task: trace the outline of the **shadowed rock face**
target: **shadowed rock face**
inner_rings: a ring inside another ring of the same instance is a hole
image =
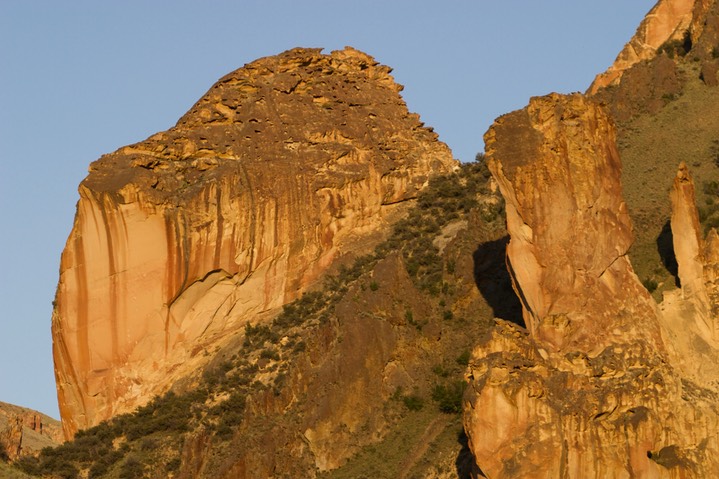
[[[506,251],[516,291],[522,301],[527,331],[499,319],[495,328],[478,342],[469,365],[469,387],[465,395],[464,424],[476,462],[486,477],[560,477],[583,478],[626,477],[654,478],[715,477],[719,472],[719,422],[717,373],[701,374],[716,368],[718,347],[697,327],[697,312],[683,303],[673,309],[674,315],[661,314],[634,274],[626,252],[632,240],[631,226],[621,194],[619,159],[614,144],[614,127],[601,106],[581,95],[553,95],[532,99],[526,109],[498,118],[485,137],[490,168],[505,199],[510,240]],[[676,252],[681,276],[702,283],[697,261],[709,264],[696,229],[674,232],[675,238],[694,237],[689,253]],[[687,211],[689,187],[679,185],[675,207]],[[684,228],[672,219],[672,228]]]
[[[388,68],[362,53],[349,48],[325,56],[317,49],[298,49],[255,61],[219,80],[173,128],[103,157],[91,165],[88,177],[82,182],[74,225],[62,256],[53,320],[54,354],[59,401],[66,437],[121,412],[131,411],[204,363],[206,354],[227,341],[232,332],[293,299],[315,283],[338,257],[368,249],[433,173],[449,172],[457,165],[447,147],[406,108]]]

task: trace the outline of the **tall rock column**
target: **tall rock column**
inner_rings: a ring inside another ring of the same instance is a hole
[[[527,330],[498,319],[495,327],[476,344],[468,368],[469,385],[464,397],[464,425],[478,469],[488,478],[530,477],[593,478],[621,477],[650,478],[716,477],[719,472],[719,418],[716,385],[692,381],[671,363],[677,346],[666,347],[663,339],[672,337],[661,329],[656,306],[635,275],[626,253],[632,240],[631,225],[622,197],[619,159],[614,142],[614,126],[601,106],[579,94],[567,96],[555,94],[531,100],[527,108],[498,118],[485,137],[490,168],[505,199],[510,240],[506,256],[516,291],[522,302]]]
[[[527,108],[500,117],[486,135],[488,164],[506,201],[507,227],[511,237],[507,250],[508,262],[517,292],[523,304],[525,323],[534,337],[556,350],[579,348],[588,352],[597,352],[613,342],[644,338],[660,348],[661,340],[654,314],[653,302],[635,275],[626,255],[633,240],[632,229],[620,182],[620,164],[615,142],[614,125],[602,108],[581,95],[562,96],[555,94],[533,99]]]

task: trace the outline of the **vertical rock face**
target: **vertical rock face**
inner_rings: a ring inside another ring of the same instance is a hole
[[[627,43],[614,62],[605,72],[597,75],[587,93],[592,95],[609,86],[619,85],[623,80],[625,74],[633,70],[642,63],[659,58],[662,50],[666,49],[669,57],[682,56],[690,51],[695,60],[701,61],[703,78],[708,85],[716,84],[716,49],[719,38],[719,4],[714,0],[659,0],[641,23],[632,39]],[[667,78],[654,78],[657,83],[661,81],[666,82]],[[666,72],[666,66],[657,68]],[[654,85],[665,90],[665,86]],[[657,70],[656,66],[648,70]]]
[[[0,402],[0,453],[4,452],[9,460],[13,461],[23,456],[36,455],[45,447],[53,447],[62,442],[63,434],[60,422],[36,411],[6,403]]]
[[[716,366],[719,362],[719,285],[717,273],[719,269],[719,236],[713,227],[704,240],[698,217],[696,204],[694,183],[686,165],[681,162],[670,193],[672,206],[671,225],[674,252],[677,262],[681,289],[665,293],[661,306],[662,313],[660,317],[665,334],[671,346],[672,363],[681,370],[684,376],[700,384],[715,388],[719,387],[719,370]]]
[[[506,201],[507,227],[512,237],[506,251],[516,290],[523,303],[525,323],[533,336],[557,350],[580,348],[588,352],[600,351],[609,344],[642,337],[658,347],[661,342],[657,324],[644,318],[654,318],[653,302],[634,274],[626,255],[633,239],[630,221],[621,191],[619,159],[615,144],[614,126],[601,107],[581,95],[564,96],[554,95],[532,99],[527,108],[504,116],[497,120],[485,137],[490,168]]]
[[[692,24],[693,12],[703,4],[708,2],[693,0],[660,0],[644,18],[632,39],[627,43],[614,62],[604,73],[598,75],[588,90],[590,94],[596,93],[599,89],[618,83],[624,72],[639,62],[653,58],[664,43],[671,40],[683,40],[685,34]]]
[[[671,225],[674,251],[678,265],[678,274],[684,292],[689,295],[702,295],[701,291],[704,287],[702,250],[703,242],[695,200],[694,183],[684,162],[682,162],[673,183],[673,187],[670,194],[672,205]]]
[[[221,79],[172,129],[103,157],[91,165],[88,177],[82,182],[74,225],[62,256],[53,320],[54,355],[60,407],[66,437],[116,414],[133,410],[203,363],[208,352],[227,341],[232,332],[302,294],[338,257],[367,247],[433,174],[450,171],[456,165],[447,147],[406,108],[388,68],[362,53],[349,48],[325,56],[317,49],[298,49],[253,62]]]
[[[469,387],[465,395],[464,424],[477,465],[486,477],[559,477],[582,478],[627,477],[654,478],[715,477],[719,472],[719,413],[717,403],[719,383],[711,377],[700,379],[701,371],[677,363],[682,351],[700,349],[693,357],[707,359],[706,369],[716,369],[716,348],[711,343],[694,341],[696,334],[682,344],[672,330],[660,327],[666,322],[634,274],[626,252],[632,240],[631,225],[621,196],[620,169],[612,123],[599,105],[580,95],[564,96],[556,95],[532,99],[528,108],[497,119],[485,137],[490,168],[505,199],[510,240],[506,253],[516,292],[522,301],[527,331],[499,319],[496,327],[475,346],[469,368]],[[681,186],[676,195],[688,192]]]

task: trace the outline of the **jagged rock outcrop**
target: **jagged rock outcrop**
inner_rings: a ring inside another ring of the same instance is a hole
[[[665,292],[661,307],[662,313],[660,317],[665,334],[671,347],[672,363],[681,370],[684,376],[699,384],[719,390],[719,293],[718,273],[719,269],[719,236],[714,228],[710,230],[705,240],[699,220],[696,204],[694,183],[686,165],[682,162],[679,167],[670,193],[672,205],[671,224],[673,247],[678,266],[678,273],[681,289]]]
[[[0,402],[0,452],[4,451],[9,460],[13,461],[23,456],[37,455],[41,449],[58,445],[63,439],[63,434],[60,422],[36,411],[6,403]]]
[[[580,95],[553,95],[532,99],[527,108],[498,118],[485,137],[490,166],[506,202],[508,230],[511,236],[506,255],[516,290],[522,302],[527,330],[501,320],[475,347],[469,367],[470,386],[465,394],[464,424],[477,465],[486,477],[565,477],[576,478],[641,477],[646,478],[715,477],[719,472],[719,388],[709,380],[697,381],[674,362],[683,347],[700,348],[707,359],[715,357],[710,343],[678,344],[662,324],[659,311],[634,274],[626,252],[632,240],[631,225],[622,199],[619,160],[614,142],[614,126],[601,106]]]
[[[689,296],[696,296],[703,305],[702,308],[706,308],[708,300],[705,294],[703,272],[704,263],[702,257],[703,241],[695,198],[694,183],[684,162],[681,162],[670,194],[672,205],[671,226],[674,252],[678,265],[678,273],[683,292]]]
[[[627,43],[614,62],[605,72],[597,75],[587,93],[593,94],[601,89],[619,82],[625,71],[642,61],[651,59],[656,55],[657,51],[665,42],[673,40],[683,40],[686,32],[691,26],[696,3],[701,4],[706,2],[691,0],[660,0],[644,18],[631,40]]]
[[[614,125],[602,108],[581,95],[563,96],[554,94],[546,97],[533,98],[527,108],[500,117],[485,136],[489,166],[506,201],[507,226],[511,239],[507,247],[508,262],[518,295],[523,303],[525,324],[534,337],[550,346],[552,350],[582,349],[589,353],[601,351],[610,344],[642,338],[659,348],[662,341],[654,317],[654,303],[636,277],[626,255],[633,239],[630,219],[622,195],[619,172],[621,167],[615,144]]]
[[[66,437],[116,414],[131,411],[207,361],[206,356],[227,341],[232,332],[293,299],[312,286],[339,257],[367,250],[432,174],[450,171],[457,165],[447,147],[406,108],[388,68],[362,53],[349,48],[325,56],[319,49],[297,49],[256,61],[222,78],[173,128],[103,157],[91,165],[88,177],[82,182],[74,225],[63,253],[53,318],[54,355],[60,407]]]
[[[658,71],[667,73],[667,66],[651,65],[639,68],[644,63],[651,63],[659,57],[663,48],[670,57],[687,55],[690,51],[695,59],[701,62],[701,76],[709,86],[716,85],[717,57],[719,50],[719,5],[713,0],[660,0],[644,18],[633,37],[625,46],[611,66],[595,78],[587,93],[593,95],[608,87],[621,84],[627,72],[635,76]],[[654,85],[646,84],[647,89],[657,88],[659,96],[674,93],[660,83],[668,81],[666,75],[654,75]],[[630,83],[641,83],[642,78],[634,78]]]

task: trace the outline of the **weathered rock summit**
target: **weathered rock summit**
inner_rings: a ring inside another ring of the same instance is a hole
[[[660,310],[634,274],[627,252],[632,240],[631,224],[622,198],[620,162],[614,142],[614,126],[603,107],[582,95],[552,95],[532,99],[525,109],[500,117],[485,136],[490,168],[506,201],[507,227],[511,237],[506,256],[516,291],[522,303],[527,330],[499,319],[496,327],[478,342],[469,365],[470,386],[465,394],[464,424],[478,468],[488,477],[560,477],[583,478],[628,477],[650,478],[715,477],[719,474],[719,383],[716,379],[718,345],[713,337],[715,320],[711,318],[717,253],[700,238],[691,182],[685,167],[681,167],[675,183],[672,227],[683,290],[672,308]],[[717,244],[715,231],[706,243]]]
[[[100,158],[91,165],[88,177],[82,182],[74,225],[62,256],[53,320],[54,355],[60,408],[66,437],[119,413],[131,411],[167,389],[178,379],[194,371],[238,329],[267,315],[312,286],[337,259],[366,250],[379,240],[407,201],[413,199],[432,174],[451,171],[457,164],[446,146],[408,110],[388,69],[357,50],[348,48],[325,55],[318,49],[298,49],[255,61],[221,79],[170,129]]]
[[[589,353],[600,351],[610,344],[642,338],[658,349],[662,343],[654,317],[654,303],[635,275],[626,254],[633,241],[631,222],[623,199],[619,174],[621,166],[615,143],[614,125],[602,107],[578,94],[569,96],[552,95],[532,99],[528,107],[499,118],[485,136],[489,166],[506,201],[507,227],[511,239],[507,248],[508,263],[515,287],[524,307],[524,320],[530,332],[554,351],[563,351],[580,348]]]

